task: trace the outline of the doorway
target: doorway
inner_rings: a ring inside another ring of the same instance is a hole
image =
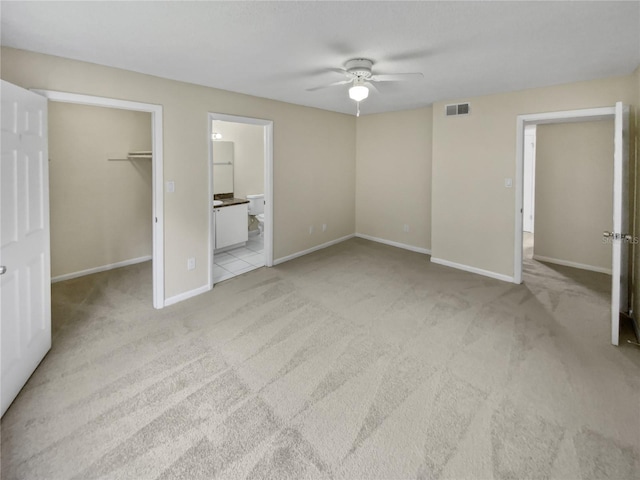
[[[608,107],[517,116],[516,163],[516,196],[515,205],[516,209],[514,257],[514,283],[522,283],[523,259],[523,210],[525,135],[525,128],[529,125],[555,124],[614,119],[614,130],[613,141],[614,145],[613,168],[613,209],[612,232],[605,232],[605,236],[609,236],[612,246],[611,315],[611,344],[618,345],[619,338],[620,315],[628,312],[629,305],[628,284],[628,254],[627,231],[629,223],[628,208],[628,182],[629,108],[620,102],[613,107]]]
[[[139,263],[146,263],[147,279],[142,285],[151,293],[152,227],[152,181],[151,114],[144,112],[49,101],[48,116],[49,121],[48,140],[49,151],[51,250],[51,274],[53,283]]]
[[[260,267],[273,265],[273,121],[213,113],[209,113],[207,139],[209,143],[209,172],[210,184],[208,201],[210,210],[209,275],[209,284],[213,285],[232,277]]]
[[[151,138],[152,152],[151,158],[152,178],[152,240],[153,304],[154,308],[159,309],[165,307],[164,290],[164,233],[163,182],[163,173],[162,169],[163,161],[162,134],[163,123],[162,106],[158,105],[127,101],[108,98],[46,90],[32,90],[48,99],[48,101],[102,107],[151,113]]]
[[[541,125],[535,131],[536,125],[525,127],[523,205],[523,258],[532,269],[538,262],[564,266],[611,275],[611,244],[602,240],[602,230],[610,228],[613,208],[613,148],[614,126],[613,117],[605,120],[557,123]]]

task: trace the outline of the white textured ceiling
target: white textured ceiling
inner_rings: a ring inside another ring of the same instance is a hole
[[[306,2],[1,2],[1,41],[3,45],[106,65],[163,77],[349,114],[355,113],[355,103],[348,98],[346,85],[310,92],[305,89],[343,79],[340,75],[327,69],[341,67],[351,58],[363,57],[375,60],[374,73],[423,72],[423,81],[382,83],[361,105],[363,114],[416,108],[444,100],[627,74],[640,64],[640,2],[396,2]]]

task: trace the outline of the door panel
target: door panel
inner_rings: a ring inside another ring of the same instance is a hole
[[[5,152],[3,147],[0,168],[0,178],[2,179],[0,199],[1,204],[0,211],[2,215],[2,219],[0,239],[0,248],[17,241],[18,237],[18,214],[17,210],[18,188],[18,177],[17,150],[12,150]],[[4,145],[4,134],[2,140]]]
[[[43,201],[43,194],[44,190],[43,179],[43,163],[42,152],[38,152],[37,157],[27,157],[26,161],[27,175],[26,179],[27,193],[27,204],[26,208],[27,218],[27,235],[40,231],[44,228],[43,217],[44,208]]]
[[[0,93],[2,114],[1,118],[0,197],[0,265],[6,267],[6,272],[0,276],[0,350],[1,361],[0,384],[1,409],[3,415],[51,346],[50,264],[49,228],[47,130],[47,102],[45,98],[2,80]]]

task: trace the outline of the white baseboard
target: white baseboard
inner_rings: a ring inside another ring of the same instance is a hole
[[[412,251],[419,253],[426,254],[430,255],[432,250],[428,249],[414,246],[380,238],[358,233],[356,233],[355,237],[361,238],[372,241]]]
[[[533,259],[537,261],[549,263],[581,269],[601,273],[612,275],[612,270],[606,268],[593,266],[554,258],[536,255],[534,253]]]
[[[352,238],[356,235],[351,234],[319,245],[318,245],[306,250],[302,251],[283,257],[274,260],[273,263],[274,266],[302,256],[306,255],[315,251],[323,249],[328,247],[342,242]]]
[[[51,278],[51,283],[54,283],[79,277],[109,270],[144,262],[152,260],[152,255],[139,257],[110,264],[70,273],[56,276]]]
[[[166,299],[165,299],[164,303],[164,307],[169,306],[188,299],[206,292],[211,290],[212,286],[208,285],[204,285],[204,286],[196,288],[196,289],[179,294]]]
[[[439,258],[431,257],[431,262],[434,263],[465,271],[496,279],[507,282],[514,283],[514,277],[470,266],[453,262]]]

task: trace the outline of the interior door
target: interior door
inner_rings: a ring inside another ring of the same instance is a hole
[[[606,232],[612,240],[612,250],[613,254],[612,265],[611,338],[612,345],[619,345],[619,335],[620,312],[628,314],[628,258],[629,254],[628,229],[629,225],[628,196],[629,180],[628,176],[629,158],[629,107],[618,102],[615,107],[614,140],[613,232]]]
[[[0,92],[1,107],[0,218],[0,353],[1,362],[0,381],[1,415],[5,412],[45,355],[51,347],[51,306],[48,154],[47,147],[47,99],[2,80]]]

